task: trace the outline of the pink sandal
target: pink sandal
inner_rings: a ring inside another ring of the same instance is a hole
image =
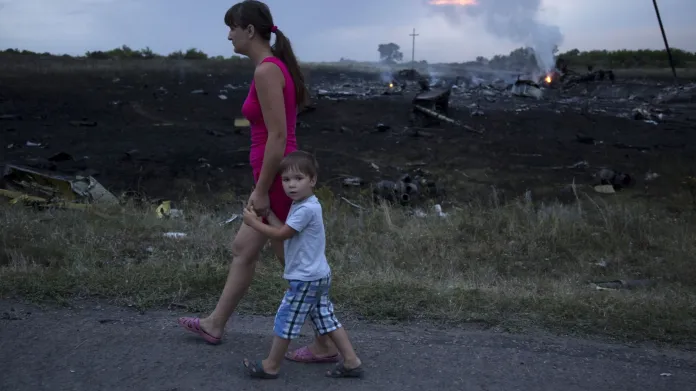
[[[192,317],[182,317],[178,319],[178,324],[188,331],[198,335],[204,339],[207,342],[215,345],[221,343],[221,338],[212,336],[202,329],[200,325],[200,319]]]
[[[285,354],[285,358],[292,361],[306,363],[334,363],[339,361],[340,357],[338,353],[332,356],[320,357],[312,353],[308,346],[304,346],[295,350],[291,352],[290,351]]]

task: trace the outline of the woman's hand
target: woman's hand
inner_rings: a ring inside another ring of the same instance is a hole
[[[270,210],[270,202],[269,198],[268,193],[262,193],[256,190],[254,190],[250,196],[247,205],[248,208],[252,208],[260,217],[265,217],[269,214]]]

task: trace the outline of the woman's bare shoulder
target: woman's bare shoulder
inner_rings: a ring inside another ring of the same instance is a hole
[[[275,64],[271,62],[265,62],[258,65],[255,70],[254,75],[255,84],[259,84],[259,82],[268,83],[267,85],[274,84],[279,82],[283,83],[282,82],[284,78],[281,69]]]

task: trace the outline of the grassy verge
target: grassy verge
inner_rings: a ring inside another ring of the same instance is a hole
[[[509,328],[540,327],[568,332],[597,333],[625,339],[648,339],[675,343],[688,341],[696,332],[696,269],[693,265],[693,255],[696,251],[696,218],[690,215],[672,216],[651,207],[590,201],[585,204],[532,206],[520,202],[503,206],[472,204],[451,211],[447,217],[414,217],[400,209],[377,206],[360,213],[340,200],[324,197],[328,242],[327,252],[335,274],[334,297],[340,309],[373,319],[428,319],[457,322],[477,321]],[[222,288],[230,256],[228,246],[239,223],[222,226],[216,223],[225,218],[187,205],[185,219],[162,220],[135,209],[108,212],[108,216],[58,210],[40,211],[2,204],[0,227],[0,295],[17,295],[34,300],[67,300],[76,296],[96,296],[144,307],[181,303],[200,310],[210,310]],[[284,288],[279,267],[268,250],[258,269],[258,274],[240,309],[256,313],[273,313]],[[655,280],[655,286],[633,290],[599,291],[588,285],[590,281],[639,278]],[[181,239],[163,238],[163,232],[182,231],[189,235]]]

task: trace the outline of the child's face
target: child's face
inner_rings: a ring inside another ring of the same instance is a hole
[[[288,197],[295,201],[302,200],[312,195],[314,187],[316,183],[316,178],[313,178],[295,169],[289,169],[281,175],[284,190]]]

